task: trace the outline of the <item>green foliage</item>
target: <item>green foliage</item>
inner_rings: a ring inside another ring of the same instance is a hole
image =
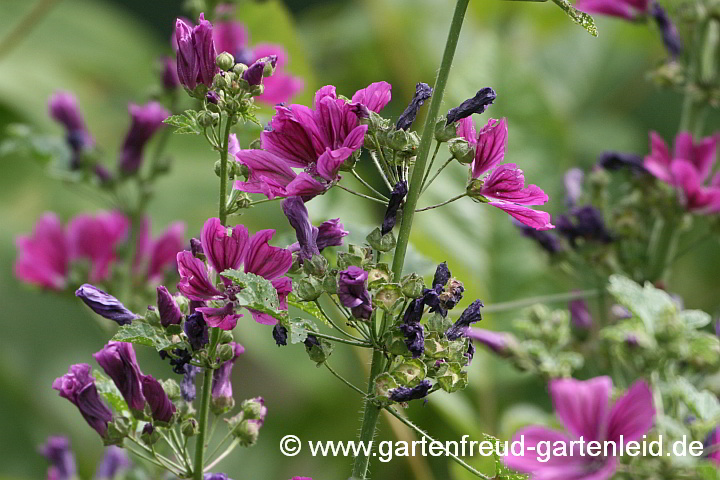
[[[323,322],[329,324],[327,320],[315,302],[305,302],[300,300],[294,293],[290,293],[287,299],[288,305],[297,308],[310,315],[315,319]]]
[[[593,18],[588,14],[578,10],[567,0],[553,0],[573,21],[581,26],[596,38],[599,35]]]
[[[280,311],[279,301],[276,290],[270,281],[260,276],[251,273],[247,273],[237,270],[227,270],[222,273],[223,277],[227,278],[232,281],[234,286],[241,289],[235,294],[236,304],[236,308],[244,308],[268,314],[279,320],[287,318],[287,312]]]
[[[97,370],[92,373],[96,380],[96,385],[98,392],[104,400],[105,399],[116,414],[130,417],[131,413],[127,404],[113,381],[103,373]]]
[[[130,324],[124,325],[119,328],[116,334],[112,337],[111,341],[127,342],[139,345],[152,347],[159,351],[166,350],[177,345],[172,340],[167,337],[163,329],[138,320]]]
[[[171,116],[164,120],[165,123],[176,128],[174,132],[178,134],[192,134],[199,135],[203,133],[204,127],[198,123],[198,119],[200,112],[193,110],[185,110],[185,112],[181,114]]]
[[[513,471],[506,466],[498,454],[498,445],[500,444],[500,440],[488,434],[483,434],[483,441],[494,443],[493,455],[492,456],[494,461],[495,471],[495,475],[491,478],[494,480],[528,480],[528,475],[518,473]]]
[[[30,126],[19,124],[9,125],[6,131],[6,136],[0,143],[0,157],[5,157],[13,155],[32,158],[41,165],[46,166],[51,164],[58,165],[66,165],[70,162],[71,152],[65,140],[56,136],[36,134]]]

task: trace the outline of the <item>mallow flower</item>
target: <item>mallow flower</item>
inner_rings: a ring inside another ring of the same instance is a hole
[[[215,63],[215,59],[217,55],[213,37],[213,28],[211,23],[204,18],[204,14],[200,13],[198,25],[193,27],[188,21],[178,18],[176,22],[173,45],[176,49],[177,57],[177,72],[180,82],[189,90],[194,90],[199,83],[207,87],[211,86],[215,75],[219,70]]]
[[[123,305],[117,298],[90,284],[83,284],[76,290],[75,295],[97,314],[115,322],[120,326],[132,323],[137,316]]]
[[[91,283],[101,282],[109,277],[111,264],[116,260],[116,249],[127,237],[130,225],[128,219],[121,212],[114,211],[110,212],[102,212],[96,215],[80,214],[70,220],[67,227],[71,259],[89,259],[91,266],[89,278]]]
[[[498,355],[503,355],[507,353],[509,349],[516,341],[515,337],[511,334],[506,332],[497,332],[480,328],[470,328],[464,333],[468,338],[485,346]]]
[[[672,153],[668,146],[656,132],[650,132],[650,154],[644,158],[644,167],[657,178],[678,189],[682,201],[688,211],[704,214],[710,214],[720,212],[720,172],[714,175],[707,186],[706,183],[711,175],[716,158],[717,146],[720,135],[715,135],[695,140],[690,132],[680,132],[676,137]]]
[[[109,422],[113,419],[112,412],[103,401],[98,394],[94,379],[91,375],[91,367],[87,364],[76,364],[69,367],[68,373],[54,380],[52,388],[58,391],[60,396],[69,400],[76,406],[87,423],[102,437],[106,435]]]
[[[532,480],[606,480],[614,475],[617,465],[617,454],[620,449],[620,443],[640,440],[652,427],[655,413],[650,389],[644,381],[640,380],[631,385],[629,389],[611,405],[612,380],[607,375],[584,381],[572,379],[555,379],[550,382],[549,389],[556,415],[567,431],[561,432],[538,426],[525,427],[515,434],[513,441],[524,438],[525,450],[518,456],[509,451],[503,460],[511,468],[530,475]],[[570,442],[576,442],[580,437],[586,442],[613,442],[616,450],[608,449],[609,456],[581,456],[576,443],[574,449]],[[564,447],[567,456],[551,455],[547,462],[540,461],[536,448],[540,442],[550,442],[554,449]]]
[[[233,366],[236,360],[246,350],[243,346],[232,341],[229,345],[233,348],[233,355],[231,359],[226,361],[214,372],[211,392],[214,405],[220,408],[229,406],[233,400],[232,385],[231,379]]]
[[[152,418],[157,421],[168,423],[171,419],[176,410],[175,406],[170,400],[160,383],[155,378],[150,375],[144,375],[142,378],[142,391],[151,410]]]
[[[362,147],[368,126],[360,125],[359,118],[365,116],[370,108],[355,99],[367,101],[378,111],[385,106],[385,100],[390,98],[390,85],[385,82],[377,82],[356,93],[350,102],[337,96],[335,87],[330,85],[323,87],[316,92],[312,109],[302,105],[276,106],[276,112],[266,130],[261,133],[261,149],[240,150],[234,157],[249,169],[248,181],[237,181],[234,187],[245,192],[265,194],[268,198],[298,196],[306,200],[323,193],[339,179],[340,168],[353,153]],[[293,168],[303,169],[297,174]]]
[[[81,112],[76,98],[71,92],[59,91],[53,94],[49,101],[49,111],[50,115],[54,120],[62,125],[65,129],[67,142],[71,149],[73,155],[71,168],[79,168],[79,156],[82,151],[92,148],[94,144],[94,140],[87,128],[82,112]]]
[[[318,227],[314,227],[310,221],[308,211],[301,197],[289,197],[282,202],[282,209],[296,233],[296,237],[298,241],[298,258],[302,261],[311,259],[314,255],[318,255],[320,251],[317,245],[317,238],[319,231]]]
[[[349,235],[349,231],[345,230],[343,222],[342,224],[339,218],[335,218],[322,223],[317,227],[316,246],[321,253],[325,248],[343,245],[343,238]],[[299,241],[288,246],[288,250],[294,253],[300,251],[301,247]]]
[[[356,266],[351,266],[344,270],[339,272],[337,280],[337,294],[340,301],[345,307],[350,308],[353,316],[360,319],[369,319],[372,313],[372,302],[371,297],[366,285],[368,277],[368,272]]]
[[[263,93],[255,98],[259,101],[269,105],[275,105],[287,102],[297,93],[303,89],[304,85],[302,78],[290,75],[285,70],[288,63],[288,54],[282,45],[261,43],[251,46],[249,44],[249,34],[246,28],[242,23],[231,20],[222,20],[214,24],[213,36],[217,52],[227,52],[233,55],[236,62],[251,66],[262,59],[273,57],[275,62],[273,75],[262,79],[264,89]]]
[[[555,227],[550,222],[550,214],[530,208],[527,205],[541,205],[547,202],[548,198],[544,191],[535,185],[525,186],[524,172],[513,163],[499,165],[504,160],[508,134],[507,122],[505,118],[498,120],[492,119],[477,133],[470,116],[457,122],[457,134],[467,140],[475,149],[475,156],[471,166],[471,179],[467,189],[468,195],[504,211],[520,222],[539,230],[547,230]]]
[[[596,14],[612,16],[621,18],[631,21],[648,14],[651,6],[651,0],[577,0],[574,5],[577,9],[590,14]]]
[[[166,327],[172,324],[180,324],[183,318],[183,315],[174,298],[165,286],[158,286],[156,290],[157,294],[157,304],[161,325]]]
[[[111,341],[103,347],[103,349],[94,354],[93,357],[115,384],[130,408],[135,410],[142,411],[145,405],[145,397],[143,396],[142,379],[143,375],[137,362],[135,352],[132,344],[125,342],[117,342]]]
[[[32,234],[18,236],[15,241],[19,254],[14,266],[14,273],[22,281],[42,287],[54,290],[62,290],[66,286],[71,253],[70,242],[66,230],[57,216],[49,212],[42,215],[34,227]]]
[[[50,463],[47,474],[48,479],[57,480],[71,480],[76,477],[77,473],[75,457],[70,447],[70,442],[68,438],[63,436],[52,436],[47,439],[45,444],[40,447],[39,451]]]
[[[137,237],[135,257],[133,263],[133,274],[146,276],[149,282],[154,283],[162,280],[170,267],[175,267],[177,253],[183,250],[185,246],[185,224],[181,222],[173,222],[156,238],[151,237],[151,222],[149,217],[145,217],[142,222]]]

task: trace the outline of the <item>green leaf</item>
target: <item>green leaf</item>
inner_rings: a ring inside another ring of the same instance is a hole
[[[187,110],[182,114],[171,116],[164,120],[164,123],[176,127],[174,133],[181,134],[194,134],[198,135],[203,133],[203,128],[198,123],[198,118],[199,112],[192,110]]]
[[[310,320],[299,318],[295,318],[289,321],[289,333],[291,344],[301,343],[305,341],[309,332],[317,331],[317,326]]]
[[[105,399],[115,412],[120,413],[118,414],[130,413],[129,407],[114,383],[112,380],[100,371],[96,371],[92,373],[96,380],[96,387],[100,395]]]
[[[175,345],[175,344],[167,338],[161,328],[154,327],[146,323],[137,320],[130,324],[121,326],[118,331],[111,340],[116,341],[125,342],[152,347],[159,351],[164,350]]]
[[[702,420],[709,421],[714,421],[720,418],[720,403],[715,395],[709,391],[705,390],[699,391],[697,388],[684,378],[678,378],[675,384],[675,389],[679,395],[696,416]]]
[[[698,480],[720,480],[720,468],[713,465],[713,463],[708,461],[700,463],[696,468],[696,472],[698,476]]]
[[[529,477],[523,474],[517,473],[509,469],[503,462],[498,453],[498,449],[499,439],[487,434],[483,433],[483,441],[490,442],[495,446],[493,450],[493,456],[495,467],[495,474],[492,478],[495,480],[525,480]]]
[[[596,37],[598,36],[598,31],[594,21],[593,17],[588,14],[578,10],[567,0],[553,0],[553,2],[559,6],[573,21],[581,26],[591,34]]]
[[[712,319],[710,315],[700,310],[684,310],[678,313],[679,318],[684,324],[690,328],[694,329],[698,329],[702,328],[711,323]]]
[[[241,290],[235,294],[236,302],[237,307],[250,309],[270,315],[279,320],[287,319],[287,312],[279,310],[280,306],[277,291],[270,281],[260,276],[254,274],[231,269],[223,272],[222,276],[232,281],[234,285],[241,287]]]
[[[654,287],[649,282],[643,287],[629,279],[620,275],[611,275],[608,290],[622,306],[626,307],[631,313],[641,319],[650,334],[654,334],[656,330],[655,325],[664,324],[667,319],[675,315],[676,307],[672,299],[666,292]]]
[[[15,155],[25,157],[29,156],[43,166],[50,164],[61,165],[65,165],[69,164],[71,156],[70,150],[65,140],[61,137],[46,135],[41,135],[34,132],[29,126],[20,124],[11,124],[6,130],[7,138],[0,143],[0,157]]]
[[[324,322],[329,325],[329,323],[320,310],[317,305],[313,302],[304,302],[299,299],[294,293],[290,293],[287,299],[287,304],[299,309],[308,314],[312,316],[316,319]]]

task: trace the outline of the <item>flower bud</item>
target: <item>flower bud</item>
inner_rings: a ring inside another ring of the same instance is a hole
[[[169,292],[165,286],[157,286],[157,299],[158,311],[160,322],[163,327],[166,327],[172,324],[179,325],[183,319],[183,315],[174,298]]]
[[[231,331],[223,330],[221,333],[220,339],[219,343],[222,345],[223,344],[227,344],[233,341],[234,339],[233,335]]]
[[[454,138],[448,142],[449,149],[452,157],[462,164],[471,164],[475,158],[475,149],[466,139],[458,137],[459,138]]]
[[[331,294],[337,293],[337,272],[338,271],[334,270],[324,277],[323,282],[323,289],[327,292]]]
[[[391,230],[387,234],[383,235],[381,229],[378,227],[373,230],[366,238],[371,247],[376,250],[382,252],[388,252],[395,248],[396,244],[396,240],[394,235]]]
[[[197,120],[198,124],[202,127],[209,127],[215,124],[219,121],[219,115],[216,113],[210,112],[206,110],[202,110],[198,115]]]
[[[151,410],[151,414],[154,420],[166,423],[170,422],[176,410],[175,406],[170,400],[162,385],[155,378],[150,375],[145,375],[142,379],[142,387],[143,393]]]
[[[189,418],[182,422],[181,428],[182,432],[185,437],[191,437],[197,435],[199,431],[199,426],[197,421],[193,418]]]
[[[294,287],[299,298],[304,301],[313,301],[320,297],[324,292],[321,281],[318,278],[310,276],[312,277],[302,277],[296,281]]]
[[[247,65],[243,63],[238,63],[233,66],[232,72],[239,78],[242,78],[244,74],[248,69],[248,65]]]
[[[243,447],[248,447],[254,445],[257,441],[263,422],[259,420],[244,420],[233,432],[233,433]]]
[[[82,284],[74,294],[96,313],[101,316],[115,322],[120,326],[132,323],[137,316],[126,308],[118,299],[90,284]]]
[[[440,117],[436,123],[434,134],[436,141],[441,143],[446,142],[452,139],[457,137],[456,128],[454,124],[447,124],[445,117]]]
[[[153,427],[152,423],[147,422],[144,426],[141,433],[141,439],[145,444],[149,446],[155,444],[160,438],[160,433]]]
[[[228,344],[222,344],[217,349],[217,355],[221,362],[223,363],[233,358],[234,356],[234,347]]]
[[[251,87],[250,92],[252,96],[259,96],[263,94],[264,92],[264,85],[260,84]]]
[[[468,184],[466,188],[466,192],[470,197],[474,199],[485,203],[490,201],[481,193],[484,185],[484,181],[480,179],[472,179]]]
[[[312,276],[321,278],[326,274],[329,267],[329,264],[326,258],[319,254],[315,254],[307,261],[303,262],[303,271],[307,274]]]
[[[256,397],[251,399],[248,399],[242,402],[241,407],[245,419],[252,419],[265,421],[264,420],[267,414],[267,408],[264,404],[264,399],[261,397]]]
[[[397,130],[390,133],[387,138],[387,143],[390,148],[394,150],[400,151],[404,150],[408,147],[409,143],[409,137],[408,133],[404,130]]]
[[[235,59],[230,53],[226,52],[222,52],[216,57],[215,62],[217,66],[221,69],[225,71],[229,71],[234,68],[235,63]]]
[[[402,292],[406,297],[413,298],[419,298],[423,296],[424,284],[422,277],[415,273],[410,273],[412,274],[407,275],[401,280],[401,284]]]

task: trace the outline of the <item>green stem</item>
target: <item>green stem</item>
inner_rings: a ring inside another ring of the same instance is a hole
[[[454,159],[453,157],[450,157],[435,173],[431,179],[427,182],[421,190],[421,193],[424,193],[430,186],[440,174]]]
[[[367,195],[357,192],[342,185],[338,183],[336,186],[356,196],[369,200],[386,205],[387,203],[386,201]]]
[[[204,371],[201,398],[200,409],[198,414],[199,424],[199,430],[196,441],[195,458],[193,473],[193,480],[203,480],[203,473],[204,457],[207,437],[213,373],[213,369],[208,368]],[[210,360],[214,362],[215,353],[220,334],[220,328],[211,328],[211,335],[210,346],[208,355]]]
[[[230,130],[232,125],[231,119],[227,117],[227,122],[225,128],[222,147],[220,154],[221,165],[220,178],[219,209],[219,217],[221,224],[225,225],[227,218],[227,211],[226,207],[227,197],[228,173],[228,150]]]
[[[441,146],[441,142],[436,142],[436,147],[434,151],[433,155],[427,168],[424,175],[421,185],[421,192],[425,190],[425,185],[427,181],[428,177],[436,158]]]
[[[364,397],[366,396],[366,393],[364,392],[359,388],[354,385],[338,373],[325,362],[324,364],[329,371],[337,378],[352,389]]]
[[[426,207],[419,209],[415,211],[416,213],[433,209],[446,205],[467,196],[467,193],[463,193],[448,200],[444,202]]]
[[[595,289],[576,292],[571,292],[532,297],[518,300],[493,304],[487,306],[483,308],[483,313],[494,313],[517,309],[540,303],[545,303],[564,302],[577,299],[590,298],[601,294],[601,290]]]
[[[371,344],[366,342],[356,341],[348,339],[337,337],[330,335],[317,332],[312,332],[308,331],[308,335],[309,334],[332,341],[365,348],[372,348]]]
[[[0,58],[4,57],[12,51],[12,49],[20,45],[23,39],[28,36],[39,23],[41,19],[47,15],[58,0],[39,0],[33,7],[21,20],[0,42]]]
[[[396,281],[401,277],[410,236],[413,219],[421,191],[422,183],[434,134],[435,123],[439,112],[452,63],[469,0],[457,0],[443,56],[434,87],[433,95],[422,132],[422,136],[406,199],[397,243],[393,260],[392,271]],[[366,401],[360,435],[360,442],[369,442],[374,435],[380,411],[378,407]],[[368,393],[372,393],[374,389],[375,378],[384,370],[384,357],[382,351],[376,349],[373,354],[368,382]],[[354,479],[365,480],[367,473],[369,461],[369,457],[361,453],[355,458],[352,475]]]
[[[339,327],[325,311],[320,302],[316,299],[314,302],[327,322],[335,329],[345,336],[352,340],[358,341],[359,342],[363,342],[363,340],[350,334],[343,329]]]
[[[404,417],[391,407],[385,407],[386,412],[387,411],[401,422],[417,433],[426,438],[432,442],[436,441],[433,437],[428,434],[409,420]],[[488,480],[491,480],[491,478],[472,467],[448,450],[446,453],[457,463],[470,472],[478,477]]]
[[[372,192],[380,198],[387,202],[389,199],[373,187],[358,174],[355,169],[352,169],[351,172],[357,180]]]

